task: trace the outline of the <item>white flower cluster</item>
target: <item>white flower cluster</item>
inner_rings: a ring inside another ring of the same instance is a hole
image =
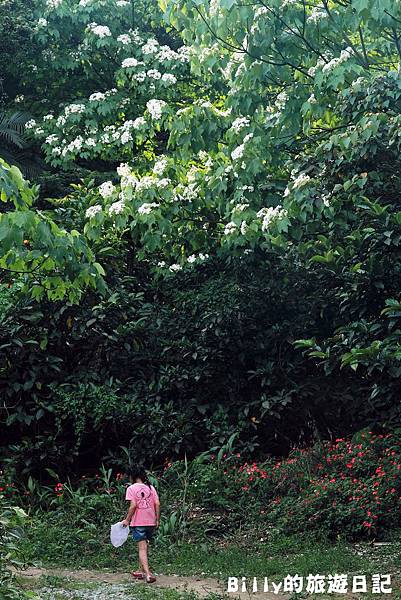
[[[84,104],[78,104],[74,103],[65,107],[64,112],[65,116],[67,117],[72,114],[81,113],[85,112],[86,108]]]
[[[88,26],[88,31],[100,38],[110,37],[112,35],[110,30],[108,26],[103,26],[96,23],[90,23]]]
[[[52,134],[48,136],[47,136],[45,140],[45,143],[50,145],[57,142],[59,138],[58,137],[56,134]]]
[[[120,7],[124,7],[131,6],[131,2],[130,2],[127,0],[116,0],[116,6]]]
[[[120,201],[115,202],[109,207],[109,211],[108,211],[110,216],[115,215],[122,214],[125,208],[125,204],[123,200],[118,200]]]
[[[247,134],[244,138],[242,143],[238,146],[231,152],[231,156],[232,160],[238,160],[242,158],[244,153],[245,147],[246,144],[253,138],[254,134],[252,132]]]
[[[92,0],[80,0],[79,2],[79,6],[84,7],[84,8],[91,4]]]
[[[282,92],[280,92],[277,97],[275,102],[275,106],[279,109],[277,110],[283,110],[288,100],[288,96],[286,92],[284,91]]]
[[[138,213],[142,215],[149,214],[151,213],[154,208],[157,208],[161,205],[157,203],[152,202],[154,203],[144,203],[140,206],[138,208]]]
[[[255,20],[262,16],[266,14],[268,14],[268,8],[264,6],[260,6],[262,7],[258,7],[254,14],[254,16]]]
[[[157,40],[153,38],[151,38],[147,40],[147,41],[142,47],[142,52],[144,55],[155,54],[159,51],[159,44]]]
[[[139,64],[143,64],[144,63],[140,63],[135,57],[130,57],[125,59],[124,59],[122,63],[122,68],[132,68],[138,66]]]
[[[39,18],[37,22],[37,25],[40,27],[46,27],[48,25],[48,21],[44,18]]]
[[[56,9],[61,5],[63,0],[47,0],[47,7],[50,9]]]
[[[169,266],[169,270],[172,272],[177,272],[182,270],[182,266],[178,264],[173,264]]]
[[[314,67],[309,68],[308,73],[310,76],[314,77],[318,69],[321,69],[323,73],[329,73],[335,69],[339,65],[345,62],[355,54],[353,49],[350,47],[345,48],[347,49],[342,50],[339,57],[332,58],[331,60],[320,58]]]
[[[184,63],[189,61],[189,48],[184,46],[180,47],[177,52],[173,50],[167,45],[162,45],[164,46],[159,46],[157,54],[155,57],[158,61],[163,62]]]
[[[86,211],[85,216],[90,219],[94,217],[95,217],[95,215],[101,212],[102,212],[102,207],[99,205],[89,207]]]
[[[112,196],[115,190],[115,187],[111,181],[107,181],[100,185],[98,189],[101,196],[106,199]]]
[[[185,186],[180,185],[175,188],[173,198],[175,201],[184,200],[189,202],[196,199],[198,197],[199,193],[196,183],[192,182]]]
[[[192,264],[196,262],[198,260],[203,261],[209,258],[209,255],[207,254],[200,253],[197,255],[192,255],[188,256],[187,261],[188,263]]]
[[[131,174],[131,170],[128,164],[126,163],[121,163],[117,168],[117,172],[120,177],[129,177]]]
[[[231,152],[231,156],[232,160],[236,160],[241,159],[244,153],[245,147],[245,146],[246,145],[242,144],[238,146]]]
[[[233,234],[237,229],[237,225],[235,222],[231,221],[225,225],[224,234],[227,235]]]
[[[150,99],[146,104],[146,106],[152,118],[153,119],[158,120],[161,118],[163,109],[166,105],[166,102],[162,100],[156,99]]]
[[[129,45],[131,42],[132,41],[130,36],[127,34],[122,34],[117,37],[117,42],[121,43],[123,45]]]
[[[106,94],[101,92],[95,92],[90,95],[89,100],[90,102],[94,102],[95,101],[100,102],[106,99]]]
[[[292,183],[292,189],[299,189],[303,187],[308,184],[311,180],[310,176],[306,175],[305,173],[301,173]]]
[[[162,82],[166,84],[167,85],[174,85],[177,81],[177,79],[174,74],[168,73],[164,73],[161,78]]]
[[[256,216],[262,220],[262,231],[267,231],[273,222],[286,216],[288,212],[280,206],[276,207],[271,207],[263,208],[259,210]]]
[[[249,204],[247,203],[243,203],[235,206],[234,207],[232,210],[232,212],[235,212],[240,213],[244,211],[248,208],[249,208]]]
[[[25,128],[28,129],[32,129],[36,127],[36,121],[33,119],[29,119],[25,124]]]
[[[237,133],[243,128],[249,126],[250,122],[249,118],[244,117],[240,117],[236,119],[235,119],[232,124],[231,129],[233,129],[235,133]]]
[[[326,10],[322,7],[314,7],[311,13],[308,17],[307,19],[307,23],[310,23],[317,24],[323,19],[327,18],[328,14]]]
[[[153,169],[153,173],[156,175],[160,176],[163,174],[167,167],[168,162],[166,157],[162,156],[160,156],[155,163]]]
[[[100,137],[100,142],[104,144],[109,144],[113,142],[118,142],[124,145],[132,141],[133,141],[132,130],[136,130],[139,129],[146,124],[144,117],[139,117],[134,120],[128,120],[123,123],[119,128],[113,125],[106,126],[103,133]]]

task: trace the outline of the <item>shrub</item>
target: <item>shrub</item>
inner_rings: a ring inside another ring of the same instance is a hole
[[[20,508],[7,506],[0,500],[0,600],[14,600],[27,597],[23,591],[19,588],[10,568],[21,566],[17,542],[22,533],[21,526],[26,515]]]

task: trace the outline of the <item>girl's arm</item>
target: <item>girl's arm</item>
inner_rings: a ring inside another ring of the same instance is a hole
[[[124,521],[122,521],[123,528],[124,527],[128,527],[135,512],[137,505],[136,507],[136,502],[133,500],[131,500],[127,515]]]
[[[157,498],[157,500],[155,500],[155,504],[156,520],[156,527],[158,527],[160,522],[160,502]]]

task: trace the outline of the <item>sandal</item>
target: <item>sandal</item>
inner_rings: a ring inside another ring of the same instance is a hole
[[[152,574],[151,576],[146,577],[146,583],[152,583],[156,582],[156,576],[155,578]]]
[[[132,577],[134,577],[136,579],[142,579],[144,578],[144,574],[140,571],[135,571],[131,573]]]

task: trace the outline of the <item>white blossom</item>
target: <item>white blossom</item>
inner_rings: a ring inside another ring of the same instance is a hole
[[[190,263],[190,264],[195,262],[197,258],[196,255],[191,255],[187,258],[187,262]]]
[[[153,169],[153,173],[157,174],[155,175],[161,176],[164,172],[167,167],[168,162],[166,157],[162,156],[157,159],[157,160],[154,165]]]
[[[162,82],[166,83],[168,85],[173,85],[177,82],[177,78],[173,74],[169,73],[164,73],[161,78]]]
[[[249,208],[249,204],[247,203],[242,203],[244,204],[240,204],[236,205],[233,209],[232,212],[236,212],[240,213],[244,211],[248,208]]]
[[[84,112],[86,108],[84,104],[79,104],[73,103],[73,104],[66,106],[64,110],[65,115],[68,116],[71,114],[79,113],[83,113]]]
[[[128,177],[131,173],[131,171],[129,165],[125,163],[121,163],[117,168],[117,172],[120,177]]]
[[[325,8],[319,7],[314,7],[311,13],[307,19],[307,22],[310,23],[316,24],[323,19],[327,18],[328,14],[326,10],[323,9]]]
[[[100,195],[104,198],[108,198],[112,196],[115,190],[115,188],[112,182],[111,181],[107,181],[105,182],[98,187]]]
[[[42,27],[46,27],[48,24],[47,20],[44,18],[39,18],[37,23],[38,25],[38,26]]]
[[[292,183],[292,188],[294,189],[298,189],[304,186],[310,182],[311,178],[307,175],[305,173],[301,173]]]
[[[150,99],[146,104],[146,106],[152,118],[153,119],[157,120],[161,118],[163,109],[166,104],[166,102],[162,100],[156,99]]]
[[[54,115],[52,114],[48,114],[43,117],[43,121],[49,121],[54,119]]]
[[[123,212],[125,208],[125,204],[123,200],[119,200],[119,201],[113,203],[109,208],[109,215],[117,215],[123,213]]]
[[[32,128],[36,127],[36,122],[33,118],[25,123],[25,128],[28,129],[34,129]]]
[[[123,68],[127,68],[136,67],[139,63],[139,62],[135,57],[131,57],[123,60],[122,65]]]
[[[170,185],[171,181],[169,178],[163,178],[159,180],[158,180],[156,184],[159,189],[162,189],[167,187]]]
[[[117,41],[123,45],[127,45],[131,43],[131,38],[129,35],[125,34],[122,34],[117,37]]]
[[[234,161],[235,160],[242,158],[244,152],[245,146],[244,148],[244,144],[242,144],[238,146],[231,152],[231,157]]]
[[[90,102],[97,101],[101,101],[105,100],[106,96],[104,93],[100,92],[95,92],[90,95],[89,100]]]
[[[146,124],[146,121],[144,117],[138,117],[133,121],[132,125],[133,129],[138,129]]]
[[[108,26],[105,26],[99,25],[95,23],[92,23],[88,25],[88,30],[92,32],[95,35],[101,38],[109,37],[112,35],[110,30]]]
[[[135,73],[133,76],[134,79],[140,83],[142,83],[146,78],[146,72],[140,71],[142,72]]]
[[[172,264],[171,266],[170,264],[169,270],[172,272],[177,272],[182,270],[182,266],[178,264]]]
[[[264,6],[261,6],[255,11],[254,18],[257,19],[261,16],[265,14],[268,14],[268,8]]]
[[[47,0],[47,7],[51,9],[56,9],[61,5],[63,0]]]
[[[153,54],[157,53],[159,49],[159,45],[156,39],[152,38],[147,40],[146,45],[145,43],[142,47],[142,52],[144,55]]]
[[[150,214],[154,208],[158,208],[160,205],[157,203],[143,203],[142,205],[138,207],[138,213],[143,215],[146,214]]]
[[[241,223],[240,230],[241,234],[244,235],[245,235],[248,229],[248,225],[247,225],[246,221],[242,221]]]
[[[231,128],[232,129],[237,133],[244,127],[248,126],[250,124],[250,120],[248,118],[244,117],[239,117],[233,121]]]
[[[129,6],[132,4],[127,0],[116,0],[116,6],[120,7],[124,7]]]
[[[134,140],[130,132],[128,131],[124,131],[121,135],[121,143],[125,145]]]
[[[235,232],[237,228],[237,224],[235,222],[231,221],[225,225],[224,233],[225,235],[229,235]]]
[[[164,44],[163,46],[160,46],[156,57],[160,62],[172,61],[176,61],[180,58],[179,54]]]
[[[280,206],[276,207],[265,207],[258,211],[257,216],[258,218],[262,219],[262,231],[267,231],[273,222],[286,216],[288,212]]]
[[[102,208],[100,205],[96,205],[88,208],[85,213],[86,218],[92,218],[97,214],[101,212],[102,212]]]
[[[147,71],[147,75],[149,78],[153,78],[153,79],[157,80],[161,78],[161,74],[158,70],[154,69],[151,69]]]

